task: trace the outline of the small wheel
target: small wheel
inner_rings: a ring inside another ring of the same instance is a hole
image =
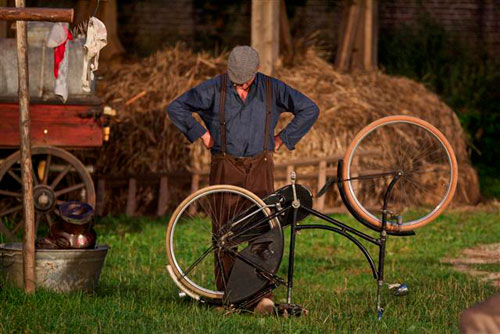
[[[92,179],[85,167],[78,159],[68,152],[60,148],[39,146],[32,148],[31,152],[33,181],[33,195],[35,210],[36,228],[45,223],[51,225],[57,218],[58,212],[57,205],[63,202],[74,200],[85,202],[94,207],[96,198]],[[20,152],[17,151],[5,159],[0,166],[0,233],[10,240],[14,240],[20,236],[23,223],[22,207],[23,209]]]
[[[393,231],[409,231],[424,226],[436,218],[445,209],[452,199],[456,188],[458,177],[458,170],[456,158],[451,146],[442,133],[429,123],[415,117],[400,115],[382,118],[368,125],[358,133],[346,151],[342,172],[343,185],[348,203],[359,216],[375,227],[381,227],[384,196],[390,182],[398,172],[402,174],[392,190],[388,203],[389,217],[387,229]],[[371,175],[378,177],[364,177]]]
[[[169,264],[167,268],[172,278],[179,288],[194,299],[201,299],[215,303],[221,303],[224,295],[224,288],[228,273],[223,274],[224,260],[221,255],[224,245],[237,252],[246,247],[257,237],[272,229],[277,229],[282,239],[280,224],[277,219],[264,219],[270,215],[270,210],[261,199],[251,192],[239,187],[228,185],[216,185],[201,189],[187,197],[175,210],[168,223],[166,233],[166,250]]]

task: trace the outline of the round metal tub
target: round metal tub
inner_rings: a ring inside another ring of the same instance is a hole
[[[36,286],[54,291],[61,292],[85,291],[90,292],[95,291],[108,249],[108,245],[99,245],[92,249],[66,249],[62,250],[44,249],[36,249]],[[21,288],[24,286],[23,275],[22,243],[7,243],[5,244],[0,244],[0,270],[4,279]]]

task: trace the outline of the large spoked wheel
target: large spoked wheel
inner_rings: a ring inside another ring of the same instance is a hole
[[[59,213],[57,205],[66,201],[79,201],[86,202],[94,207],[96,198],[92,179],[85,167],[78,159],[68,152],[60,148],[39,146],[32,148],[33,199],[34,199],[36,227],[51,225],[55,222]],[[20,152],[18,151],[6,158],[0,165],[0,233],[10,240],[14,240],[20,237],[23,224],[22,182],[21,177]]]
[[[391,181],[397,173],[401,174],[392,191],[388,202],[389,218],[387,229],[393,231],[409,231],[424,226],[433,220],[445,209],[452,199],[457,185],[458,171],[456,158],[451,146],[442,133],[430,123],[414,117],[400,115],[386,117],[369,124],[358,133],[346,151],[342,172],[343,185],[348,203],[359,216],[375,227],[381,227],[383,202],[385,193]]]
[[[282,239],[280,224],[276,219],[265,219],[271,214],[270,210],[261,199],[251,192],[239,187],[227,185],[216,185],[201,189],[187,197],[177,208],[171,217],[167,226],[166,237],[166,250],[169,264],[167,268],[172,278],[179,288],[191,297],[197,300],[201,299],[214,303],[221,303],[224,295],[224,286],[226,278],[222,278],[224,265],[223,251],[228,247],[235,252],[238,252],[254,240],[270,229],[276,229]]]

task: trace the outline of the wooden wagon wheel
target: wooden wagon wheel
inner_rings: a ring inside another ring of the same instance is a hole
[[[33,194],[35,209],[35,218],[37,230],[40,224],[46,223],[50,226],[57,221],[59,214],[57,205],[64,202],[73,200],[86,202],[95,207],[96,196],[92,179],[85,167],[78,159],[68,152],[60,148],[39,146],[32,148],[33,174]],[[4,160],[0,166],[0,233],[10,240],[16,239],[21,233],[23,223],[22,210],[23,206],[22,199],[22,190],[20,156],[21,152],[17,151]]]

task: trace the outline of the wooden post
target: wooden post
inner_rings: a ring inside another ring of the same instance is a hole
[[[318,173],[317,188],[318,193],[323,186],[326,182],[326,170],[327,165],[326,160],[324,160],[319,163]],[[316,203],[318,211],[322,211],[324,208],[325,199],[325,195],[322,196],[316,199],[317,203]]]
[[[279,27],[280,19],[279,14],[280,6],[280,2],[275,0],[252,0],[251,37],[251,45],[259,52],[260,60],[260,72],[261,72],[267,75],[272,75],[274,65],[278,62],[279,56]]]
[[[365,11],[365,31],[364,38],[364,66],[365,70],[376,70],[378,62],[378,0],[366,0]]]
[[[200,172],[196,171],[194,171],[192,175],[191,189],[191,193],[192,193],[196,192],[199,188],[200,174]],[[197,208],[195,203],[193,203],[189,208],[187,213],[194,216],[196,213]]]
[[[280,19],[280,40],[282,48],[283,53],[286,57],[288,61],[292,61],[294,53],[292,37],[290,31],[288,16],[287,16],[285,0],[280,0],[280,11],[279,15]]]
[[[294,166],[292,165],[288,165],[286,169],[286,179],[288,183],[291,183],[291,174],[294,170]]]
[[[344,10],[340,31],[339,45],[336,57],[335,66],[338,70],[343,71],[348,71],[350,64],[350,60],[354,43],[356,30],[358,24],[359,12],[359,4],[355,1],[349,4]]]
[[[19,122],[21,150],[21,175],[23,187],[23,198],[24,202],[23,211],[24,225],[23,248],[23,262],[24,288],[27,293],[33,293],[35,290],[36,277],[35,276],[35,216],[34,209],[32,169],[30,137],[29,98],[29,86],[27,38],[26,22],[17,20],[16,25],[17,51],[18,61],[18,78],[19,112],[20,110]],[[16,7],[25,7],[25,1],[23,0],[16,0]]]
[[[105,193],[105,181],[104,177],[100,177],[98,178],[97,187],[97,194],[96,211],[96,215],[98,216],[102,216],[104,211],[105,199],[106,194]]]
[[[21,161],[21,176],[23,187],[23,210],[24,226],[23,249],[23,262],[24,288],[27,293],[33,293],[35,289],[35,219],[33,193],[33,180],[31,154],[30,137],[29,96],[29,76],[28,65],[26,20],[49,21],[55,20],[60,21],[71,22],[73,18],[73,9],[60,9],[52,10],[36,8],[25,8],[25,0],[15,0],[16,8],[6,7],[0,8],[0,20],[16,20],[16,28],[18,67],[19,120]]]
[[[20,115],[19,119],[21,152],[21,171],[24,205],[23,209],[24,227],[23,250],[23,262],[24,288],[27,293],[33,293],[35,289],[36,278],[35,273],[35,233],[33,187],[30,139],[29,96],[29,82],[27,50],[27,37],[26,22],[17,20],[16,25],[17,50],[18,62],[18,84],[19,106]],[[24,0],[16,0],[16,7],[25,7]]]
[[[191,190],[191,194],[192,193],[196,192],[199,188],[200,175],[198,171],[194,171],[192,175]]]
[[[168,179],[166,175],[164,175],[160,177],[159,195],[157,213],[157,215],[161,217],[165,215],[167,209],[168,195]]]
[[[132,216],[135,214],[136,206],[136,194],[137,188],[136,179],[134,178],[129,178],[127,202],[126,213],[127,216]]]
[[[341,71],[348,71],[355,68],[368,71],[377,69],[378,17],[378,0],[353,0],[346,3],[346,7],[344,12],[340,30],[339,46],[335,64],[336,68]]]

